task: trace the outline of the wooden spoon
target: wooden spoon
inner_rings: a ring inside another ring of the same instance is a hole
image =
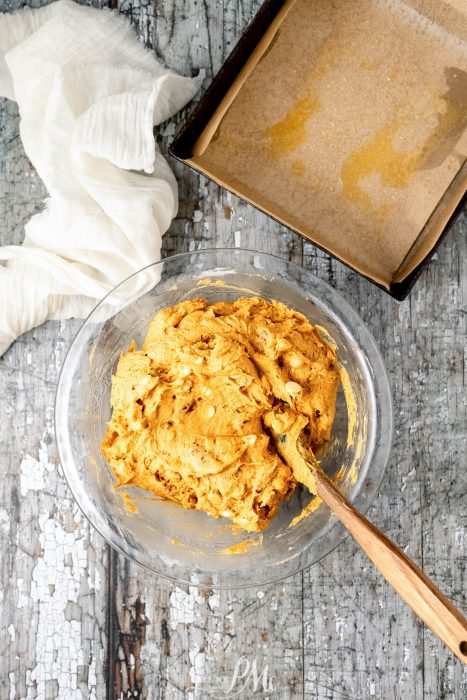
[[[451,650],[462,661],[467,664],[467,620],[452,604],[449,600],[431,581],[400,549],[372,524],[347,501],[324,473],[311,450],[303,451],[300,446],[300,432],[303,426],[296,423],[287,433],[276,431],[273,419],[270,427],[275,436],[278,452],[293,471],[295,479],[309,488],[311,492],[320,497],[337,516],[368,556],[379,571],[412,609],[423,621]]]

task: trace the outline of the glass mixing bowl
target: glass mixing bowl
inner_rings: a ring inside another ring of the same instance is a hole
[[[264,584],[289,576],[322,559],[342,541],[346,531],[325,505],[316,501],[309,514],[294,526],[289,525],[313,497],[300,485],[264,533],[241,533],[232,524],[154,497],[138,488],[125,488],[137,510],[133,513],[120,489],[114,489],[115,479],[99,449],[111,413],[110,402],[111,378],[120,355],[135,339],[138,345],[143,342],[149,322],[160,309],[200,295],[211,302],[255,295],[280,301],[306,315],[312,324],[323,326],[336,342],[339,363],[348,375],[350,390],[339,389],[331,441],[319,459],[329,476],[338,476],[338,487],[361,512],[368,510],[382,478],[390,450],[392,434],[391,398],[385,369],[374,339],[358,316],[335,290],[302,268],[270,255],[241,249],[215,249],[177,255],[143,269],[120,284],[96,307],[81,327],[65,359],[57,390],[55,424],[61,463],[73,495],[87,518],[111,545],[135,561],[160,575],[193,585],[232,588]],[[353,422],[348,404],[350,393],[356,418],[349,441],[349,423]]]

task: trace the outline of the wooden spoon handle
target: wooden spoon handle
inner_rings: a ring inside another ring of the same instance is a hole
[[[424,622],[452,651],[462,661],[467,664],[467,620],[452,604],[446,596],[438,590],[426,575],[392,542],[347,502],[334,485],[321,471],[315,475],[316,481],[317,495],[332,509],[381,573],[411,608]]]

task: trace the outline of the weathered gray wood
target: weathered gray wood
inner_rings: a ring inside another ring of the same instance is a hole
[[[301,574],[277,586],[268,586],[256,591],[214,593],[176,585],[137,569],[119,557],[117,604],[127,601],[121,618],[125,635],[131,627],[130,620],[135,620],[140,599],[146,602],[146,644],[141,649],[144,671],[142,698],[163,698],[208,697],[209,684],[214,688],[217,679],[222,676],[226,688],[237,663],[244,655],[251,663],[256,662],[259,674],[267,666],[272,680],[280,689],[280,698],[292,698],[304,696],[303,680]],[[174,170],[179,177],[180,197],[179,213],[163,243],[164,255],[207,247],[232,246],[255,247],[288,257],[294,249],[294,238],[301,252],[301,242],[296,236],[212,183],[173,161]],[[193,34],[187,33],[184,17],[187,12],[183,4],[176,6],[168,21],[164,6],[156,4],[154,20],[153,8],[132,2],[121,2],[118,9],[132,18],[146,44],[152,47],[167,65],[189,75],[209,76],[218,69],[252,14],[236,3],[191,6],[190,18]],[[160,144],[165,154],[178,117],[162,129]],[[129,674],[126,664],[122,686],[124,692],[137,690],[124,685]],[[253,690],[252,682],[245,687],[245,694]],[[116,656],[124,657],[121,644]],[[121,668],[121,657],[116,663]]]
[[[19,340],[0,363],[4,388],[0,400],[4,420],[0,425],[2,462],[5,476],[0,487],[1,567],[4,611],[1,622],[0,697],[80,697],[71,689],[71,647],[60,628],[69,617],[76,622],[71,639],[83,648],[83,663],[78,675],[82,697],[105,697],[105,676],[101,650],[106,650],[106,584],[113,594],[107,608],[112,616],[108,685],[109,697],[114,697],[114,681],[121,697],[172,698],[209,697],[209,682],[221,676],[232,678],[233,669],[243,655],[261,671],[265,666],[278,689],[270,697],[334,699],[460,699],[467,695],[467,672],[419,622],[379,576],[350,538],[320,564],[281,583],[254,590],[218,593],[179,586],[152,575],[113,553],[108,567],[105,546],[78,515],[71,531],[76,511],[56,470],[45,465],[56,461],[50,409],[60,364],[77,322],[47,324]],[[181,165],[173,164],[180,181],[180,212],[164,239],[164,255],[191,249],[226,245],[258,248],[300,263],[341,290],[366,321],[380,344],[390,375],[394,395],[396,436],[390,464],[370,518],[414,558],[458,606],[466,610],[466,471],[467,412],[465,398],[467,287],[466,215],[460,218],[406,302],[399,304],[370,284],[241,201]],[[119,10],[131,19],[143,41],[173,69],[207,80],[219,67],[259,3],[233,0],[208,3],[157,0],[153,3],[121,0]],[[0,172],[1,242],[21,240],[22,225],[37,209],[43,193],[41,184],[21,152],[15,107],[4,101],[0,115]],[[84,557],[77,570],[65,569],[64,580],[77,583],[76,600],[70,602],[49,587],[68,554]],[[164,152],[178,118],[162,127],[159,138]],[[46,687],[35,687],[31,669],[48,674]],[[53,656],[42,655],[41,645],[48,636]],[[240,697],[253,697],[253,688],[248,686]],[[42,545],[40,531],[52,534]],[[20,4],[5,2],[5,10]]]
[[[107,647],[107,581],[106,566],[108,546],[90,526],[75,504],[60,470],[54,436],[53,411],[58,375],[68,347],[80,324],[76,321],[49,323],[23,336],[0,361],[0,450],[2,474],[0,485],[0,582],[1,598],[0,639],[0,698],[102,698],[106,688],[105,664]],[[22,242],[24,223],[42,207],[46,190],[24,152],[20,139],[18,109],[12,102],[0,100],[0,245]],[[8,0],[0,3],[0,10],[16,10],[25,3]]]
[[[53,409],[58,376],[66,351],[80,323],[49,323],[21,337],[0,361],[0,448],[2,475],[0,483],[0,565],[2,612],[0,620],[0,698],[56,698],[101,697],[105,690],[104,666],[106,646],[106,569],[107,545],[90,527],[76,506],[60,472],[53,428]],[[45,190],[23,151],[18,132],[18,113],[14,104],[3,100],[0,104],[0,239],[2,244],[22,241],[23,223],[41,208]]]

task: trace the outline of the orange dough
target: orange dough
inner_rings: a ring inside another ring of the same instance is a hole
[[[339,376],[335,353],[303,315],[280,303],[259,298],[241,298],[236,301],[210,304],[204,299],[192,299],[160,312],[153,319],[142,348],[138,351],[134,343],[120,359],[112,383],[111,401],[113,412],[102,446],[102,451],[120,484],[139,486],[190,509],[200,509],[212,516],[228,518],[247,531],[263,531],[296,486],[291,469],[279,456],[268,426],[287,409],[287,426],[293,433],[293,425],[301,430],[304,442],[317,453],[329,439],[334,415]]]

